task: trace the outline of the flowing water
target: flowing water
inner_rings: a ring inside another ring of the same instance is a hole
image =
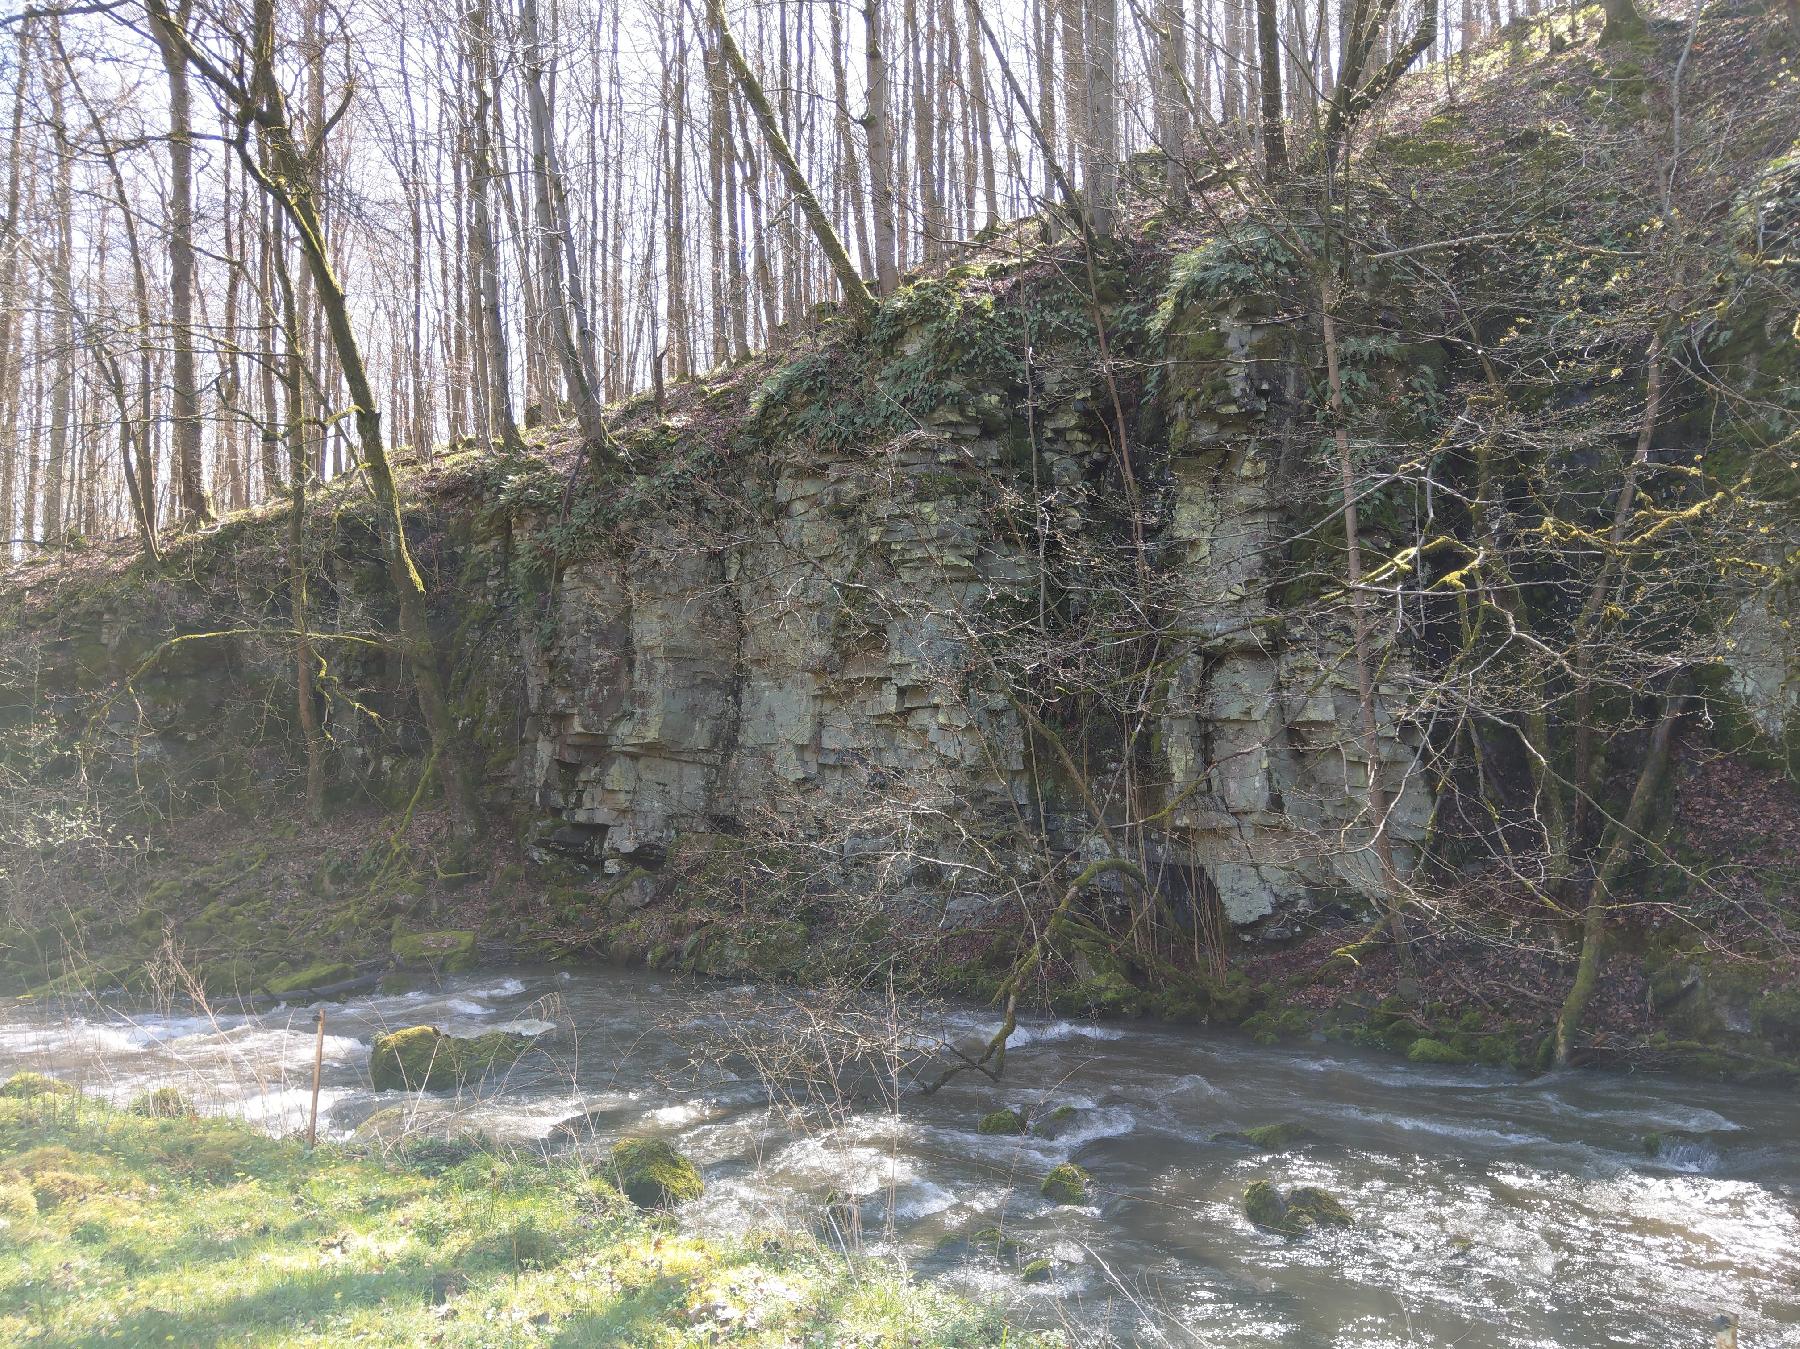
[[[544,1146],[568,1145],[567,1120],[580,1118],[576,1145],[599,1149],[624,1132],[663,1134],[704,1167],[708,1192],[681,1220],[709,1232],[788,1226],[859,1242],[1041,1326],[1066,1326],[1075,1341],[1222,1346],[1709,1346],[1716,1314],[1740,1315],[1743,1346],[1800,1346],[1800,1103],[1793,1094],[1652,1077],[1566,1074],[1528,1079],[1499,1071],[1414,1066],[1330,1045],[1269,1049],[1208,1030],[1023,1019],[1000,1087],[967,1072],[930,1097],[883,1093],[879,1074],[855,1074],[858,1102],[829,1111],[796,1109],[784,1086],[771,1101],[768,1054],[810,1044],[791,1017],[770,1033],[779,1004],[806,1009],[805,999],[618,971],[514,971],[458,976],[434,991],[356,999],[329,1007],[321,1115],[332,1133],[348,1133],[382,1106],[405,1105],[418,1123]],[[303,1128],[315,1039],[310,1010],[284,1007],[251,1015],[167,1015],[116,1005],[58,1014],[13,1010],[0,1021],[0,1070],[46,1070],[117,1101],[171,1083],[209,1110],[240,1115],[279,1133]],[[367,1089],[367,1043],[381,1029],[421,1022],[460,1034],[503,1028],[534,1035],[546,1049],[473,1092],[412,1097]],[[1292,1241],[1254,1229],[1240,1213],[1244,1187],[1257,1177],[1327,1187],[1356,1215],[1353,1228]],[[981,1136],[976,1121],[999,1104],[1072,1108],[1051,1138]],[[1262,1155],[1214,1136],[1281,1120],[1306,1125],[1321,1141],[1300,1151]],[[1043,1175],[1070,1159],[1093,1176],[1089,1205],[1053,1208],[1037,1192]],[[977,1047],[994,1024],[984,1009],[935,1010],[931,1032]],[[693,1062],[693,1046],[723,1033],[763,1049]],[[1054,1261],[1048,1282],[1024,1284],[1019,1265],[1034,1256]],[[996,1226],[1012,1245],[972,1238]]]

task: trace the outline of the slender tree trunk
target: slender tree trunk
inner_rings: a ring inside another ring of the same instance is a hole
[[[1393,854],[1389,829],[1390,801],[1380,774],[1380,747],[1366,596],[1363,590],[1355,473],[1346,424],[1335,317],[1335,297],[1333,283],[1326,281],[1319,287],[1331,418],[1342,492],[1342,516],[1346,549],[1346,575],[1352,614],[1352,636],[1363,753],[1367,763],[1366,801],[1371,823],[1372,841],[1378,862],[1383,905],[1403,975],[1411,977],[1410,947],[1402,913],[1402,885]]]
[[[400,496],[386,449],[378,404],[351,320],[348,298],[330,261],[313,194],[306,191],[306,158],[293,134],[275,67],[275,0],[253,0],[252,72],[246,85],[212,64],[184,39],[183,54],[233,106],[239,120],[258,129],[271,157],[266,171],[241,141],[238,148],[243,166],[286,215],[314,281],[325,327],[331,338],[348,391],[364,468],[376,502],[386,564],[399,616],[401,648],[410,667],[445,797],[465,844],[472,836],[478,811],[460,734],[446,697],[438,649],[427,611],[425,586],[407,542]],[[167,20],[161,0],[143,0],[154,20]]]
[[[1255,0],[1260,92],[1260,111],[1266,178],[1271,185],[1279,182],[1286,174],[1287,158],[1280,79],[1281,55],[1277,21],[1276,0]]]
[[[471,77],[476,96],[470,128],[471,151],[469,217],[471,268],[474,275],[477,321],[486,379],[489,414],[506,450],[516,453],[523,449],[511,403],[511,377],[504,318],[500,302],[498,261],[489,208],[494,171],[490,132],[492,114],[488,105],[492,85],[491,44],[485,0],[476,0],[467,11]]]
[[[1186,21],[1181,0],[1158,0],[1158,44],[1161,61],[1160,96],[1158,100],[1159,136],[1166,163],[1168,208],[1171,216],[1184,217],[1189,209],[1188,171],[1186,160],[1186,146],[1188,130],[1188,93],[1182,87],[1186,77]]]
[[[16,526],[18,465],[17,413],[20,403],[22,364],[20,356],[23,310],[17,299],[21,249],[20,231],[24,157],[23,116],[29,92],[33,52],[33,18],[25,17],[19,23],[16,51],[17,69],[7,154],[7,180],[3,218],[0,222],[0,540],[9,540],[30,530]],[[0,558],[11,557],[11,543],[0,542]]]
[[[872,228],[878,295],[892,295],[898,284],[897,222],[894,188],[894,158],[889,103],[890,76],[886,54],[882,0],[863,0],[868,98],[865,121],[870,169],[872,208]]]
[[[848,308],[856,322],[865,323],[873,317],[875,304],[793,155],[760,84],[743,57],[725,17],[722,0],[709,0],[709,12],[725,61],[757,119],[770,150],[781,167],[790,189],[838,278]]]
[[[53,361],[46,457],[41,487],[42,523],[39,537],[47,547],[61,547],[65,533],[65,489],[74,378],[73,283],[72,152],[64,115],[64,80],[61,72],[51,67],[47,79],[52,124],[58,134],[54,180],[55,239],[51,265],[55,310],[52,324]],[[49,30],[52,44],[60,44],[60,20],[52,17]]]
[[[691,321],[687,266],[688,237],[686,220],[687,52],[685,32],[678,32],[666,154],[668,182],[666,197],[666,264],[668,272],[667,312],[668,318],[666,341],[672,356],[672,374],[676,380],[688,379],[695,371],[690,339]]]
[[[192,9],[192,0],[179,0],[173,11],[158,5],[151,24],[168,78],[170,121],[169,152],[169,238],[171,341],[171,414],[174,436],[175,471],[181,514],[190,524],[211,521],[212,509],[205,490],[201,454],[202,430],[194,344],[193,318],[195,263],[193,236],[191,91],[182,47]]]
[[[984,210],[984,225],[991,226],[998,222],[1000,215],[999,199],[986,71],[979,28],[972,10],[973,0],[969,0],[971,7],[965,27],[966,33],[970,107],[977,152],[980,158],[981,181]]]
[[[555,130],[544,82],[548,63],[539,29],[536,0],[522,0],[521,11],[528,117],[532,140],[533,176],[538,215],[542,288],[574,412],[591,456],[606,457],[608,440],[589,313],[583,296],[571,220],[569,216],[555,138]]]
[[[1088,55],[1090,119],[1087,160],[1084,167],[1089,215],[1095,234],[1110,237],[1116,227],[1119,148],[1116,78],[1118,55],[1117,20],[1117,0],[1088,0]]]
[[[1554,1041],[1554,1064],[1561,1069],[1570,1065],[1577,1035],[1596,989],[1607,944],[1607,919],[1613,887],[1631,851],[1631,843],[1641,836],[1665,775],[1673,733],[1682,708],[1682,698],[1672,691],[1651,737],[1649,749],[1624,816],[1604,841],[1583,916],[1583,940],[1575,977],[1559,1014]]]

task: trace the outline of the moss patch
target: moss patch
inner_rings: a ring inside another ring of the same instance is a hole
[[[459,1087],[478,1080],[491,1071],[513,1065],[531,1046],[531,1038],[497,1031],[466,1039],[445,1034],[433,1027],[416,1026],[377,1036],[373,1043],[369,1067],[371,1082],[377,1090],[429,1090]]]
[[[1044,1198],[1057,1205],[1084,1205],[1088,1202],[1090,1177],[1083,1169],[1072,1163],[1064,1163],[1053,1169],[1043,1181],[1040,1190]]]
[[[1247,1188],[1243,1200],[1243,1211],[1251,1223],[1261,1228],[1292,1237],[1300,1237],[1322,1228],[1339,1228],[1351,1226],[1354,1220],[1341,1203],[1328,1192],[1317,1187],[1299,1186],[1283,1194],[1271,1180],[1256,1180]]]
[[[474,932],[448,930],[394,935],[390,952],[402,969],[443,973],[459,973],[473,968],[476,962],[476,938]]]
[[[663,1140],[634,1138],[618,1141],[609,1155],[609,1174],[621,1192],[640,1208],[653,1209],[669,1208],[700,1197],[704,1190],[704,1182],[694,1164]]]
[[[42,1097],[70,1097],[78,1094],[78,1089],[72,1085],[33,1071],[23,1071],[13,1074],[0,1088],[0,1097],[17,1100],[32,1100]]]

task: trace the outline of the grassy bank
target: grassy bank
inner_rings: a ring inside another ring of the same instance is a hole
[[[72,1093],[13,1094],[31,1089],[23,1076],[0,1088],[0,1342],[11,1344],[252,1345],[302,1344],[565,1345],[973,1345],[1030,1343],[989,1311],[912,1282],[892,1266],[845,1259],[791,1234],[715,1242],[684,1235],[669,1218],[641,1213],[604,1181],[573,1166],[448,1147],[393,1158],[270,1138],[233,1121],[121,1111]]]

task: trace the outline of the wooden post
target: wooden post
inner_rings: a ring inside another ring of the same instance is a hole
[[[323,1046],[325,1030],[325,1011],[321,1006],[316,1013],[316,1036],[309,1120],[307,1135],[307,1141],[309,1148],[316,1145],[316,1130],[322,1069]]]

